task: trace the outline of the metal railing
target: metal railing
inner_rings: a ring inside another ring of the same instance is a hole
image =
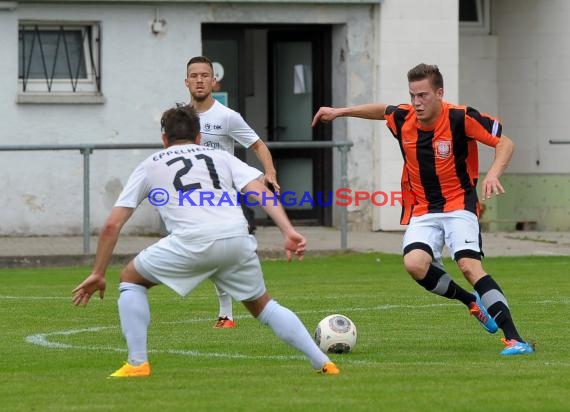
[[[114,150],[137,149],[161,149],[164,147],[159,144],[85,144],[63,145],[10,145],[0,146],[0,152],[5,151],[61,151],[78,150],[83,156],[83,254],[90,254],[90,237],[91,233],[90,212],[90,156],[94,150]],[[339,150],[340,154],[340,187],[348,187],[347,171],[348,161],[348,152],[353,145],[351,141],[309,141],[307,142],[265,142],[269,148],[278,150],[303,148],[310,149],[325,149],[334,148]],[[340,207],[340,249],[347,249],[347,230],[348,224],[346,207]]]
[[[554,139],[550,139],[549,142],[551,144],[570,144],[570,140],[564,140]]]

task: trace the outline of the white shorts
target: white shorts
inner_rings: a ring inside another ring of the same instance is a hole
[[[266,291],[260,263],[256,253],[257,247],[256,239],[250,235],[246,235],[205,242],[197,243],[178,235],[169,235],[140,252],[134,259],[134,265],[137,272],[144,278],[153,283],[166,285],[182,296],[185,296],[204,280],[209,279],[215,283],[220,289],[228,293],[237,301],[253,300],[263,295]]]
[[[480,227],[477,216],[471,212],[463,210],[441,213],[429,213],[424,215],[411,218],[409,225],[404,235],[403,244],[403,250],[405,253],[408,246],[415,248],[413,244],[418,243],[424,244],[429,246],[433,254],[433,258],[436,262],[441,263],[443,246],[447,246],[454,260],[463,257],[479,257],[483,255],[482,250]]]

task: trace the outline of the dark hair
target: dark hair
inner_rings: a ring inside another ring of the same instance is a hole
[[[419,80],[429,79],[430,85],[436,89],[444,87],[443,77],[437,65],[430,65],[422,63],[409,70],[407,74],[408,82],[421,81]]]
[[[161,118],[161,126],[162,130],[167,136],[168,142],[172,143],[177,140],[187,140],[195,142],[200,132],[200,124],[199,117],[194,108],[188,105],[179,105],[164,112]]]
[[[195,56],[190,59],[187,64],[187,72],[188,70],[188,69],[191,64],[200,63],[204,63],[209,65],[213,73],[213,65],[212,63],[207,57],[203,56]]]

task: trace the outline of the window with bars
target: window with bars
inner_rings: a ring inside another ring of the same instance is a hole
[[[41,93],[46,94],[101,94],[100,61],[100,28],[98,23],[58,23],[36,22],[19,22],[19,71],[20,93],[27,94]]]

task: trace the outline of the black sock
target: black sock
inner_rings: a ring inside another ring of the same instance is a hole
[[[516,328],[512,319],[506,298],[498,284],[493,279],[489,274],[480,279],[474,286],[475,289],[479,294],[483,303],[491,317],[493,317],[500,329],[502,329],[506,339],[514,339],[523,343],[523,341]]]
[[[468,292],[455,283],[445,271],[438,267],[432,264],[430,264],[428,271],[423,279],[415,281],[430,292],[447,298],[459,300],[467,306],[471,303],[476,301],[474,295]]]

